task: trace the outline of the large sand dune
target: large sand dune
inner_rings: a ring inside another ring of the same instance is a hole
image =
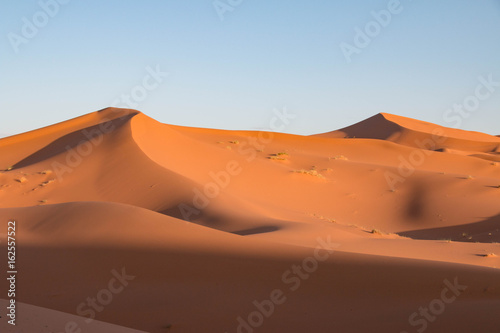
[[[18,273],[17,278],[18,324],[15,329],[0,318],[1,332],[64,332],[69,321],[84,332],[114,332],[120,326],[147,332],[411,332],[497,332],[500,324],[500,204],[500,137],[454,129],[383,113],[341,130],[310,136],[302,136],[267,132],[202,129],[162,124],[135,110],[109,108],[31,132],[0,139],[0,212],[2,253],[6,253],[7,220],[16,220]],[[114,295],[110,302],[94,313],[92,323],[85,321],[93,313],[85,301],[95,296]],[[109,293],[110,280],[121,274],[129,277],[119,292]],[[8,289],[7,280],[1,279],[0,290]],[[2,290],[0,304],[6,301]]]

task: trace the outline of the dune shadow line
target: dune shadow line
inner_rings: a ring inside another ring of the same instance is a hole
[[[111,120],[73,132],[65,135],[57,139],[41,149],[30,155],[13,165],[13,170],[35,164],[70,150],[81,144],[81,143],[89,141],[99,136],[113,131],[120,127],[136,114],[130,114],[123,117]],[[105,132],[101,129],[104,128],[110,128],[112,130]]]
[[[407,231],[397,233],[400,235],[414,239],[427,240],[449,239],[453,241],[472,242],[476,241],[485,242],[500,242],[500,215],[497,215],[482,221],[468,224],[454,226]],[[463,235],[472,236],[471,241]]]

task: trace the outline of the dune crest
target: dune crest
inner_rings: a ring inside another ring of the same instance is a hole
[[[319,134],[318,137],[341,138],[363,138],[385,140],[412,147],[417,148],[436,150],[449,149],[466,152],[479,152],[490,153],[495,151],[500,143],[500,138],[483,133],[445,127],[422,121],[409,118],[386,113],[380,113],[358,123],[336,131]]]

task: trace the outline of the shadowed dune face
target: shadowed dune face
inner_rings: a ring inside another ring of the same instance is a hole
[[[383,114],[378,114],[361,122],[336,131],[323,134],[322,136],[329,137],[361,138],[367,138],[381,140],[385,140],[396,139],[400,136],[403,129],[400,125],[385,118]]]
[[[447,239],[452,241],[465,242],[482,242],[486,243],[495,242],[499,243],[500,237],[500,215],[497,215],[478,222],[465,225],[433,228],[403,232],[398,233],[402,236],[409,237],[413,239]]]
[[[274,288],[286,291],[287,301],[259,326],[259,332],[329,332],[358,332],[373,329],[367,322],[387,318],[375,332],[410,331],[408,316],[440,295],[444,279],[457,277],[469,287],[427,332],[466,332],[473,327],[486,332],[499,323],[498,318],[487,315],[500,298],[499,258],[490,254],[500,254],[500,167],[498,152],[500,137],[446,128],[399,116],[380,114],[344,129],[314,136],[305,136],[253,131],[231,131],[164,125],[135,110],[107,108],[63,123],[0,140],[0,219],[18,221],[24,273],[20,277],[19,302],[86,317],[76,310],[81,301],[97,293],[113,269],[125,267],[137,278],[95,319],[150,332],[165,332],[168,326],[181,332],[218,331],[237,332],[238,316],[247,319],[254,309],[253,300],[264,300]],[[307,278],[287,276],[290,266],[308,263]],[[48,271],[63,277],[56,281],[38,272]],[[318,260],[318,245],[331,247]],[[300,287],[289,291],[298,279]],[[386,310],[400,303],[397,311]],[[138,310],[137,301],[147,305]]]
[[[73,119],[54,125],[25,133],[0,139],[0,147],[2,154],[0,169],[5,169],[11,166],[55,141],[63,136],[83,130],[84,128],[94,126],[98,124],[103,124],[121,117],[126,117],[138,113],[138,111],[129,109],[108,108]]]
[[[111,120],[73,132],[72,132],[57,139],[41,149],[13,165],[13,170],[14,170],[28,166],[47,160],[55,156],[66,153],[84,144],[91,145],[97,145],[105,134],[118,129],[129,121],[134,115],[130,114],[123,117]]]
[[[366,138],[391,141],[400,144],[417,148],[444,152],[452,152],[463,155],[467,155],[490,160],[496,160],[496,158],[490,154],[496,152],[500,143],[499,137],[477,132],[473,132],[439,126],[434,124],[385,113],[381,113],[351,126],[335,131],[318,135],[319,137],[340,138],[338,137],[362,138]]]

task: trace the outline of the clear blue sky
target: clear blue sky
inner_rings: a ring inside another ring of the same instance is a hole
[[[389,23],[378,30],[371,12],[387,9],[391,0],[323,1],[222,0],[219,4],[235,4],[220,17],[211,0],[128,0],[73,0],[61,5],[53,17],[46,15],[38,1],[20,0],[0,2],[0,67],[1,111],[0,134],[13,134],[52,124],[106,107],[123,94],[130,94],[134,87],[139,93],[149,68],[158,67],[169,74],[158,87],[152,89],[136,108],[161,122],[190,126],[230,129],[267,129],[274,110],[285,108],[298,117],[283,131],[300,134],[312,134],[341,128],[381,112],[393,113],[446,125],[443,115],[447,109],[475,94],[481,76],[500,82],[500,0],[401,0],[397,13],[393,13]],[[468,118],[463,117],[459,127],[500,135],[500,86],[487,97],[481,88],[483,98]],[[355,28],[365,29],[367,23],[373,30],[370,45],[360,48],[348,63],[340,45],[347,43],[354,46]],[[26,22],[41,25],[35,35],[25,27]]]

